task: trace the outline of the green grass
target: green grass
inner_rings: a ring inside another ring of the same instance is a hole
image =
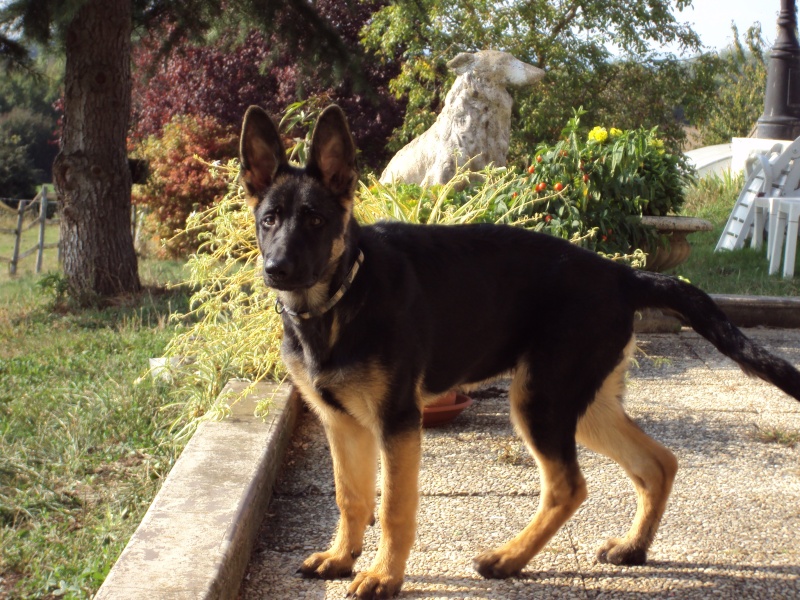
[[[776,427],[770,427],[764,428],[760,427],[756,427],[754,438],[763,443],[783,445],[789,448],[794,448],[800,441],[800,433],[786,430]]]
[[[703,179],[689,195],[682,214],[704,218],[714,225],[713,231],[694,233],[688,238],[692,247],[692,254],[686,263],[675,269],[675,273],[687,278],[694,284],[710,293],[773,296],[795,296],[800,294],[800,253],[795,267],[796,278],[784,280],[781,274],[768,275],[769,264],[766,255],[766,249],[753,250],[748,247],[741,250],[713,252],[720,237],[734,203],[744,183],[743,177],[731,178],[710,177]]]
[[[15,239],[13,234],[0,233],[0,256],[5,260],[0,260],[0,286],[12,279],[9,273],[9,264],[6,260],[12,258]],[[20,252],[24,252],[36,246],[38,242],[39,228],[35,226],[23,232],[20,245]],[[35,251],[17,264],[17,275],[27,275],[35,273],[37,255]],[[57,269],[57,249],[53,248],[44,250],[42,272]],[[0,206],[0,229],[11,229],[16,227],[16,217]],[[45,236],[45,243],[56,243],[59,238],[59,225],[49,223],[46,227]],[[23,228],[31,222],[26,218]]]
[[[0,427],[0,598],[36,598],[43,597],[88,598],[96,591],[142,517],[179,451],[168,430],[169,416],[162,413],[165,391],[145,375],[149,357],[160,356],[176,328],[168,319],[170,312],[186,310],[187,298],[185,291],[149,292],[107,308],[75,312],[55,310],[38,283],[44,278],[28,274],[12,279],[0,279]],[[181,279],[180,264],[143,262],[139,269],[144,283],[160,284]]]

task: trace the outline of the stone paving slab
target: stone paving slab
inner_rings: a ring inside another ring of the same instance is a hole
[[[581,450],[580,461],[589,486],[589,498],[571,520],[517,578],[503,581],[484,580],[471,569],[472,556],[516,534],[533,514],[540,494],[537,469],[509,424],[505,385],[500,384],[474,394],[477,402],[448,427],[425,431],[418,533],[401,597],[424,599],[485,598],[800,598],[800,446],[761,441],[758,431],[773,427],[786,434],[800,434],[800,404],[765,384],[749,379],[696,334],[685,330],[677,335],[646,335],[639,338],[648,358],[638,355],[639,368],[631,370],[627,406],[632,417],[650,434],[676,452],[681,468],[661,527],[645,567],[619,567],[597,563],[593,553],[607,537],[625,533],[635,513],[634,489],[620,468],[606,458]],[[307,554],[328,547],[338,518],[330,458],[322,429],[311,414],[304,414],[294,435],[239,595],[244,600],[294,598],[342,598],[350,579],[327,582],[297,578],[295,571]],[[800,361],[800,332],[751,330],[747,333],[798,365]],[[380,526],[369,527],[357,569],[368,565],[376,550]]]

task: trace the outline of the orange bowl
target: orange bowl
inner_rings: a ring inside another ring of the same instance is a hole
[[[463,394],[457,394],[456,399],[454,404],[450,405],[428,406],[423,409],[423,426],[428,428],[437,427],[447,424],[454,419],[465,409],[473,404],[473,399]]]

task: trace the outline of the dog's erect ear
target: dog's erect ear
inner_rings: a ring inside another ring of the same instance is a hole
[[[255,208],[261,195],[273,182],[280,165],[288,163],[280,136],[273,122],[264,110],[256,106],[251,106],[245,113],[240,141],[241,180],[248,196],[247,201],[251,208]]]
[[[343,111],[337,105],[331,105],[323,111],[317,122],[313,133],[307,166],[308,173],[319,177],[324,185],[337,196],[350,198],[354,189],[357,179],[356,158],[356,149]]]

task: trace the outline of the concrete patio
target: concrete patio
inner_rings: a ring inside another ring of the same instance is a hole
[[[539,493],[537,469],[509,425],[506,385],[502,382],[474,393],[475,404],[445,428],[425,430],[418,532],[401,597],[421,599],[486,598],[800,598],[800,404],[769,385],[749,378],[696,334],[686,329],[677,334],[641,334],[636,366],[631,371],[627,405],[630,413],[646,431],[675,451],[681,467],[665,517],[645,567],[621,567],[596,563],[594,551],[607,537],[625,533],[636,509],[633,488],[620,468],[603,457],[581,450],[580,461],[589,485],[589,499],[517,579],[483,580],[471,568],[472,557],[514,535],[534,513]],[[170,474],[150,510],[96,598],[239,598],[243,599],[342,598],[349,580],[325,581],[300,579],[294,572],[307,554],[328,547],[337,518],[330,458],[321,426],[282,390],[267,423],[252,417],[252,398],[235,410],[232,420],[203,424]],[[746,333],[800,366],[800,330],[752,328]],[[356,568],[368,565],[376,550],[380,526],[367,530],[365,551]]]

